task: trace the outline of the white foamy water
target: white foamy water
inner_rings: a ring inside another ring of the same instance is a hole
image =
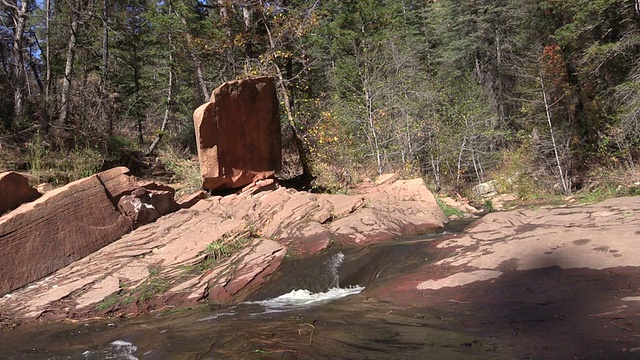
[[[220,313],[211,315],[204,318],[199,319],[196,321],[201,322],[215,320],[221,317],[226,316],[232,316],[236,314],[235,312],[226,312],[224,313]]]
[[[313,293],[307,290],[294,290],[290,292],[274,298],[261,301],[250,302],[250,304],[258,304],[265,308],[263,314],[282,312],[297,309],[302,309],[324,304],[351,295],[359,294],[365,288],[360,286],[345,288],[331,288],[327,292]]]
[[[90,351],[86,351],[82,354],[85,359],[97,359],[138,360],[137,356],[134,356],[137,351],[137,347],[131,343],[126,341],[120,340],[116,340],[109,344],[109,345],[106,349]]]

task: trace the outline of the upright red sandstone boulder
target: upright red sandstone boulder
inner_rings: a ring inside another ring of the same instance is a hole
[[[214,91],[209,102],[199,107],[194,113],[194,120],[201,172],[203,180],[203,188],[211,190],[220,189],[238,188],[276,174],[281,168],[281,149],[282,145],[277,96],[274,79],[266,76],[252,79],[231,81],[224,84]]]
[[[0,216],[6,212],[14,209],[23,204],[35,200],[42,195],[28,184],[28,179],[24,176],[13,171],[9,172],[0,173]]]

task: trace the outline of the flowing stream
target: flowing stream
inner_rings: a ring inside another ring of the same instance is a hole
[[[277,273],[250,301],[232,306],[205,305],[191,309],[179,309],[131,319],[108,319],[76,324],[46,324],[21,327],[0,333],[0,358],[15,359],[354,359],[491,358],[480,348],[460,345],[469,343],[475,338],[462,328],[454,330],[424,315],[368,295],[383,291],[385,284],[436,259],[438,254],[431,245],[433,240],[462,229],[469,222],[454,222],[445,233],[427,235],[359,248],[334,250],[310,259],[286,261]]]

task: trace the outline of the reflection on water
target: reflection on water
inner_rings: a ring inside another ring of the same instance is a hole
[[[76,324],[56,324],[20,327],[0,334],[0,358],[17,359],[302,359],[360,359],[487,358],[486,353],[459,345],[471,343],[475,338],[461,329],[452,330],[435,317],[424,316],[411,309],[403,309],[367,296],[367,289],[379,287],[407,271],[412,271],[435,258],[428,243],[435,237],[427,236],[361,248],[330,252],[311,259],[287,261],[282,268],[251,301],[231,306],[206,305],[193,309],[185,309],[160,315]]]

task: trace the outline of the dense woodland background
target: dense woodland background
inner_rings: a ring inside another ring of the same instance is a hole
[[[349,1],[119,0],[0,0],[0,165],[0,169],[30,170],[39,181],[65,182],[117,164],[143,169],[154,165],[140,155],[155,155],[180,177],[198,167],[192,161],[195,149],[191,112],[208,98],[212,90],[227,80],[267,74],[277,78],[286,147],[284,177],[311,171],[319,185],[336,191],[363,177],[390,171],[423,176],[434,190],[464,191],[471,185],[491,179],[526,198],[547,194],[567,195],[600,184],[625,188],[638,181],[636,167],[640,153],[640,0],[375,0]]]

